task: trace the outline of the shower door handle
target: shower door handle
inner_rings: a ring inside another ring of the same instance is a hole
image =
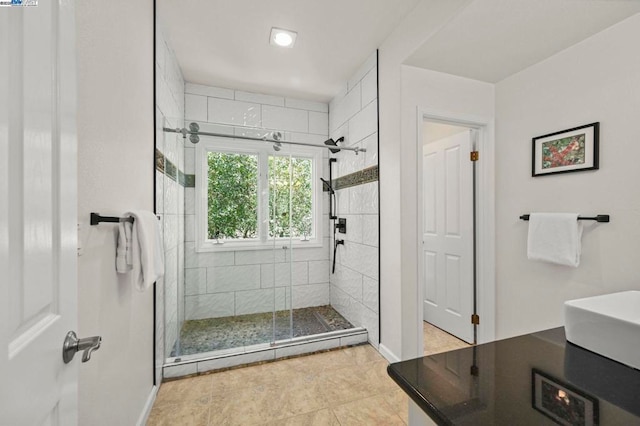
[[[89,361],[92,353],[100,348],[101,342],[101,336],[95,336],[86,338],[78,339],[76,333],[73,331],[69,331],[66,336],[63,345],[63,360],[65,364],[70,362],[74,357],[77,352],[83,351],[82,361],[83,363]]]

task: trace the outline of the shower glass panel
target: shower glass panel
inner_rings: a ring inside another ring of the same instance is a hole
[[[273,269],[274,273],[273,278],[273,332],[272,345],[279,341],[288,340],[292,338],[291,327],[292,320],[291,299],[291,273],[292,247],[290,234],[291,224],[291,173],[290,169],[291,157],[290,149],[281,145],[274,145],[274,149],[267,156],[269,205],[268,203],[269,216],[268,237],[273,243],[274,260]]]

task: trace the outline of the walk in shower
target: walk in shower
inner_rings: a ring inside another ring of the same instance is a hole
[[[235,88],[189,83],[173,46],[175,10],[161,12],[171,1],[158,5],[156,45],[156,210],[162,221],[166,272],[156,288],[156,364],[164,366],[164,377],[174,377],[214,369],[365,342],[378,345],[378,256],[377,143],[377,60],[375,53],[365,62],[345,91],[330,102],[252,92]],[[348,121],[354,120],[350,134]]]
[[[328,249],[332,236],[325,229],[330,218],[324,211],[330,198],[335,198],[335,193],[322,177],[328,168],[329,157],[326,145],[290,140],[287,132],[191,121],[186,128],[162,127],[166,139],[178,134],[178,144],[185,144],[185,168],[194,171],[193,187],[185,188],[185,239],[184,318],[177,323],[176,340],[169,353],[172,358],[223,350],[231,351],[262,344],[277,345],[297,338],[355,328],[330,306]],[[344,147],[344,151],[363,152],[361,148]]]

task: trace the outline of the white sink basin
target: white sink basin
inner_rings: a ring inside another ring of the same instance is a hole
[[[627,291],[573,300],[564,302],[565,329],[567,340],[574,344],[634,368],[640,370],[640,291]]]

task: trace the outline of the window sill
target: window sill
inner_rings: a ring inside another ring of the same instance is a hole
[[[215,243],[208,241],[206,241],[196,245],[195,251],[199,253],[208,252],[248,251],[275,250],[290,249],[295,250],[309,248],[319,248],[323,247],[322,241],[316,238],[305,241],[297,240],[290,241],[288,240],[278,240],[274,242],[266,243],[251,243],[235,242]]]

